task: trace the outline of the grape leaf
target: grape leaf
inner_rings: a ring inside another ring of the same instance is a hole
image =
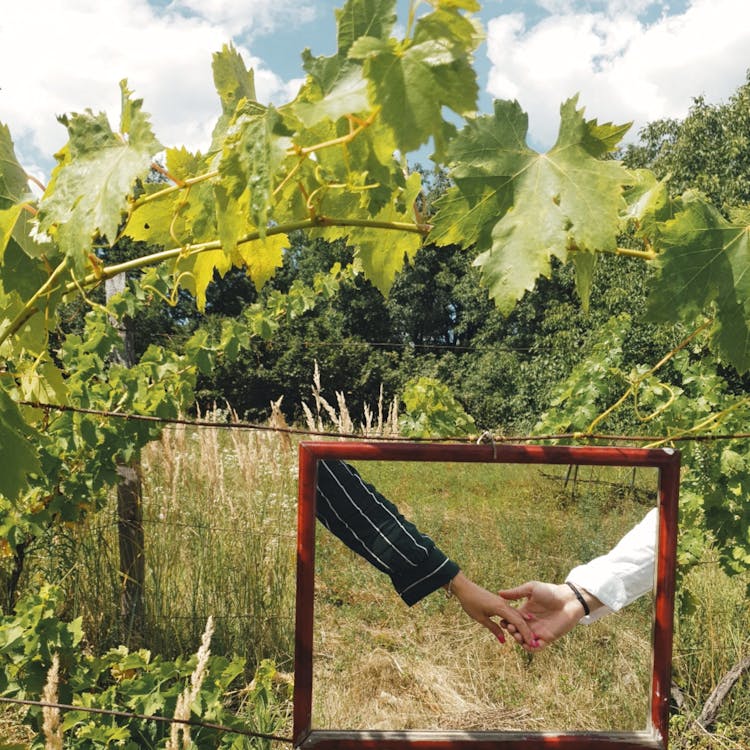
[[[451,175],[456,184],[439,203],[430,239],[438,244],[458,243],[465,247],[475,242],[481,252],[475,262],[482,270],[491,295],[501,310],[507,313],[526,290],[531,289],[539,275],[549,276],[553,254],[565,262],[571,249],[581,252],[612,251],[616,248],[620,214],[626,208],[622,190],[635,179],[618,161],[600,158],[618,142],[627,127],[584,120],[583,109],[577,109],[577,96],[561,105],[561,123],[557,141],[549,152],[542,155],[525,145],[528,121],[517,102],[495,101],[494,114],[470,119],[450,148]],[[589,272],[591,264],[578,264],[579,269]],[[587,281],[580,279],[578,288],[585,289]]]
[[[292,110],[300,119],[306,127],[311,127],[318,122],[326,118],[334,121],[345,115],[363,112],[369,108],[369,101],[367,95],[367,84],[362,74],[361,65],[346,65],[337,75],[334,83],[328,92],[321,94],[310,86],[303,87],[298,98],[292,105]]]
[[[356,40],[363,36],[373,37],[377,39],[387,39],[396,20],[395,10],[395,0],[347,0],[343,8],[336,11],[337,25],[337,50],[334,55],[313,57],[309,49],[302,51],[303,66],[309,77],[291,108],[308,128],[325,118],[335,121],[346,114],[366,111],[369,107],[366,82],[363,76],[361,62],[348,59],[349,50]]]
[[[30,231],[29,216],[24,207],[35,202],[34,196],[29,192],[27,175],[17,159],[9,130],[6,125],[0,122],[0,263],[6,248],[11,241],[18,243],[29,255],[40,255],[40,248],[36,241],[29,236]]]
[[[171,232],[172,224],[178,205],[175,198],[165,198],[144,203],[138,206],[130,215],[123,233],[134,240],[165,248],[170,247],[176,244]],[[162,185],[148,184],[146,188],[146,195],[157,192],[162,189]]]
[[[7,209],[19,201],[20,197],[28,192],[28,182],[26,174],[17,159],[9,129],[6,125],[0,122],[0,210]]]
[[[0,264],[0,280],[6,293],[17,292],[24,301],[30,299],[45,282],[48,277],[48,271],[43,262],[29,256],[16,241],[11,240],[5,252],[2,264]],[[40,306],[46,304],[55,305],[62,294],[54,293],[37,302]]]
[[[278,111],[272,105],[259,112],[256,108],[241,112],[231,126],[226,139],[219,167],[222,181],[230,197],[239,198],[245,190],[249,190],[249,222],[264,235],[273,202],[274,179],[287,155],[291,140]]]
[[[384,295],[388,294],[396,275],[403,267],[405,258],[411,261],[422,243],[422,236],[416,233],[368,228],[357,232],[356,237],[350,240],[355,248],[355,262],[359,263],[366,276]],[[376,215],[375,219],[379,221],[396,222],[415,221],[413,210],[414,202],[421,189],[421,179],[419,173],[414,172],[407,179],[406,188],[401,198],[403,211],[395,204],[389,204]]]
[[[418,20],[413,39],[401,42],[368,36],[360,37],[349,49],[349,59],[364,61],[364,71],[372,101],[381,107],[381,119],[393,130],[398,148],[403,153],[415,150],[431,137],[435,140],[437,158],[442,158],[445,146],[442,108],[447,107],[460,114],[476,110],[478,87],[472,63],[472,55],[481,38],[474,24],[454,9],[440,9]]]
[[[669,195],[666,181],[658,179],[650,170],[632,170],[634,181],[632,185],[627,188],[624,194],[627,208],[623,218],[636,221],[637,236],[648,238],[651,243],[658,242],[658,236],[663,223],[673,218],[679,205],[679,201],[674,201]]]
[[[223,46],[221,51],[213,54],[212,65],[214,83],[221,102],[222,112],[214,128],[212,135],[211,152],[219,151],[226,135],[227,129],[241,101],[256,102],[256,94],[253,71],[247,69],[241,56],[234,46],[234,44]]]
[[[734,223],[726,219],[696,191],[689,191],[682,196],[681,209],[673,219],[663,224],[656,247],[659,252],[655,265],[657,272],[650,289],[648,313],[657,320],[679,320],[691,322],[711,303],[715,304],[717,324],[712,334],[712,343],[720,354],[741,373],[750,368],[750,226],[744,223]]]
[[[3,448],[3,469],[0,473],[0,494],[9,499],[15,499],[26,485],[28,475],[40,471],[39,460],[32,446],[40,437],[27,425],[17,405],[1,387],[0,389],[0,444]]]
[[[13,235],[16,224],[23,209],[23,204],[12,205],[8,208],[0,211],[0,262],[2,262],[5,251]]]
[[[238,252],[245,266],[250,277],[258,290],[273,276],[277,268],[281,267],[283,260],[283,250],[291,245],[287,235],[281,233],[273,235],[267,235],[265,239],[241,244],[238,248]]]
[[[94,115],[91,111],[59,117],[60,122],[68,129],[69,141],[40,205],[40,228],[55,238],[62,252],[73,260],[76,271],[83,269],[95,238],[104,237],[112,244],[116,239],[119,226],[128,206],[128,198],[137,179],[146,179],[153,156],[162,148],[153,135],[147,116],[141,110],[142,100],[131,100],[126,81],[121,81],[122,103],[121,133],[113,132],[104,114]]]

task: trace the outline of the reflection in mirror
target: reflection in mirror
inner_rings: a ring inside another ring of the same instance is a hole
[[[392,589],[388,578],[345,547],[336,537],[319,528],[316,535],[312,728],[324,730],[383,730],[426,729],[498,731],[641,731],[649,724],[652,667],[653,595],[646,595],[626,608],[588,625],[580,625],[540,653],[528,654],[510,640],[504,645],[462,611],[459,602],[440,589],[408,608]],[[494,592],[534,579],[562,584],[572,568],[607,552],[658,503],[658,469],[638,467],[364,461],[354,463],[366,481],[371,482],[477,583]]]

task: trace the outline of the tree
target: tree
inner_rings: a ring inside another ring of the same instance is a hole
[[[702,96],[695,98],[688,114],[683,120],[669,119],[656,120],[645,126],[639,134],[639,142],[626,148],[623,155],[624,163],[633,168],[650,168],[661,179],[667,179],[671,194],[679,195],[690,189],[699,190],[719,209],[726,213],[732,208],[750,202],[750,74],[745,83],[738,88],[725,104],[708,104]]]

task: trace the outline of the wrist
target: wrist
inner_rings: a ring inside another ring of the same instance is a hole
[[[471,585],[471,581],[460,571],[442,587],[446,592],[446,596],[450,597],[454,596],[460,600],[462,596],[465,592],[467,587]]]
[[[558,587],[560,594],[564,601],[566,609],[577,613],[579,618],[590,614],[595,610],[602,606],[602,602],[596,597],[584,588],[570,581],[567,581]]]

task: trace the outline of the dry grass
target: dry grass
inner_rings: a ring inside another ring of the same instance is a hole
[[[411,609],[402,604],[384,579],[324,533],[318,539],[319,578],[316,607],[315,726],[328,728],[538,730],[603,729],[636,730],[646,727],[651,661],[650,629],[651,609],[648,600],[590,627],[582,627],[547,651],[531,657],[512,645],[499,646],[489,633],[465,616],[457,602],[435,594]],[[555,494],[558,481],[544,478],[537,472],[510,466],[499,472],[488,467],[401,465],[363,466],[359,468],[377,476],[376,486],[389,488],[388,495],[477,580],[490,589],[550,573],[557,580],[579,559],[583,538],[585,548],[607,548],[645,511],[639,506],[627,509],[617,506],[592,518],[591,498],[575,508],[558,509]]]

